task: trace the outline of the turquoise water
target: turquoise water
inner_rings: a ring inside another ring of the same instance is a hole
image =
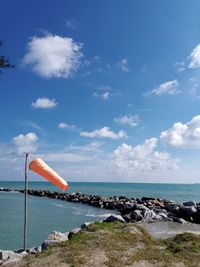
[[[28,247],[39,245],[48,235],[51,231],[56,230],[64,232],[69,230],[75,227],[79,227],[82,223],[86,221],[101,220],[113,212],[108,210],[103,210],[76,203],[73,203],[52,199],[28,196]],[[175,201],[183,202],[189,200],[200,202],[200,184],[191,185],[165,184],[140,184],[118,183],[83,183],[70,183],[70,187],[69,192],[80,192],[88,194],[95,194],[107,196],[118,196],[123,195],[131,197],[136,197],[149,196],[177,200]],[[1,212],[0,221],[0,249],[12,249],[21,248],[23,244],[23,217],[24,195],[20,193],[14,193],[0,192],[0,208]],[[45,182],[29,182],[29,189],[47,189],[53,191],[58,191],[57,187]],[[15,189],[22,189],[25,185],[21,182],[0,182],[0,187]]]

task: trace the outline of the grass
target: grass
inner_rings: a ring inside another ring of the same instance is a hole
[[[141,262],[145,262],[145,266],[157,266],[168,267],[174,266],[197,267],[200,262],[200,236],[188,233],[180,234],[172,238],[164,240],[155,240],[141,227],[135,224],[113,223],[95,223],[90,225],[89,225],[87,230],[83,231],[75,236],[69,241],[61,243],[58,245],[37,255],[31,255],[23,259],[17,267],[47,267],[59,266],[64,267],[74,267],[105,266],[109,267],[132,266],[137,266]]]

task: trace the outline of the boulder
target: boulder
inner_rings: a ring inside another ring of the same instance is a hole
[[[155,200],[155,198],[151,197],[143,197],[141,198],[142,202],[150,201],[151,200]]]
[[[150,210],[143,204],[136,204],[135,209],[138,210],[145,211],[146,210]]]
[[[179,205],[175,202],[170,201],[168,202],[164,202],[164,206],[166,210],[171,212],[175,210],[179,209]]]
[[[81,225],[81,229],[84,230],[88,230],[90,228],[88,226],[92,224],[92,222],[85,222],[85,223]]]
[[[41,252],[41,246],[37,247],[33,247],[27,250],[28,253],[32,254],[36,254]]]
[[[71,230],[68,235],[68,239],[70,240],[81,231],[81,228],[75,228]]]
[[[121,222],[125,222],[125,221],[121,215],[110,215],[110,216],[106,218],[103,222],[109,222],[107,223],[112,222],[117,222],[115,221]]]
[[[0,260],[5,261],[9,259],[21,259],[22,257],[23,256],[19,256],[21,255],[12,251],[5,250],[1,250],[0,253]]]
[[[42,243],[41,248],[41,250],[45,250],[58,244],[59,242],[56,240],[46,240]]]
[[[140,210],[134,210],[136,211],[132,211],[130,214],[130,218],[134,221],[138,221],[136,222],[141,221],[142,221],[143,217]]]
[[[55,240],[59,242],[67,241],[68,240],[68,236],[69,232],[62,233],[57,231],[53,231],[48,237],[47,239],[50,240]]]
[[[0,259],[2,262],[1,266],[13,266],[18,263],[19,263],[22,258],[28,254],[25,251],[26,255],[23,253],[24,254],[19,254],[12,251],[5,250],[1,250],[0,253]]]
[[[152,222],[156,220],[156,213],[154,211],[150,210],[145,210],[144,215],[143,221],[146,222]]]
[[[184,202],[183,205],[186,206],[196,206],[197,205],[196,202],[192,201],[187,201],[189,202]]]
[[[186,219],[190,217],[192,217],[197,213],[197,209],[193,206],[180,206],[179,213],[179,217]]]
[[[130,214],[125,214],[124,216],[123,214],[123,218],[126,222],[130,223],[128,222],[134,222],[134,220],[132,220],[131,216],[130,218]]]

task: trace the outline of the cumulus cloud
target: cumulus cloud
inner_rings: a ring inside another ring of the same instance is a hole
[[[68,130],[76,130],[76,126],[75,125],[71,125],[64,122],[60,122],[58,125],[58,128]]]
[[[116,67],[120,69],[121,71],[125,72],[129,72],[128,59],[126,58],[124,59],[123,59],[119,61],[116,63]]]
[[[171,80],[173,81],[168,81],[161,84],[156,88],[149,92],[144,95],[154,95],[158,96],[164,94],[174,95],[179,93],[182,92],[178,89],[178,85],[179,85],[177,80]]]
[[[114,152],[113,155],[113,160],[117,167],[122,171],[129,172],[129,173],[137,171],[148,171],[157,170],[174,169],[178,167],[178,163],[179,161],[180,160],[171,158],[170,154],[166,152],[159,152],[155,150],[157,145],[158,139],[156,138],[150,138],[152,139],[147,139],[144,143],[136,146],[133,146],[125,144],[120,145]]]
[[[17,136],[12,139],[12,143],[13,143],[15,147],[14,151],[18,153],[16,154],[31,153],[36,151],[38,146],[37,141],[38,143],[38,138],[36,134],[32,132],[31,133],[25,134],[21,134]]]
[[[198,44],[193,50],[190,55],[190,62],[188,66],[188,67],[193,69],[198,68],[200,67],[200,44]]]
[[[82,44],[75,42],[72,38],[64,37],[56,35],[49,34],[43,37],[35,37],[37,36],[32,37],[27,46],[27,52],[23,59],[23,64],[26,66],[30,66],[32,70],[41,76],[48,78],[54,77],[57,78],[70,78],[78,69],[80,65],[81,61],[82,54],[80,51],[82,47]]]
[[[57,105],[58,104],[55,99],[49,99],[45,97],[41,98],[39,98],[34,102],[30,105],[34,108],[37,109],[48,109],[55,108]]]
[[[174,124],[171,128],[165,131],[161,132],[160,139],[164,141],[167,144],[175,147],[184,148],[199,149],[200,147],[200,115],[194,116],[191,120],[184,124],[185,123],[178,122]]]
[[[120,131],[116,133],[109,129],[111,128],[108,127],[104,127],[102,128],[97,130],[91,131],[93,132],[82,131],[80,132],[80,136],[91,138],[108,138],[116,140],[117,139],[123,138],[127,136],[125,131],[121,130]]]
[[[114,122],[124,125],[128,125],[132,127],[136,127],[138,125],[139,121],[139,116],[137,115],[124,115],[126,116],[121,116],[117,118],[114,118]]]

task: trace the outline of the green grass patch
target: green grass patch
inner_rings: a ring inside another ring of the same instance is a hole
[[[29,256],[19,265],[20,267],[25,266],[33,267],[40,266],[47,267],[59,266],[65,263],[72,267],[97,266],[118,267],[131,265],[142,260],[156,265],[161,262],[163,267],[168,267],[173,265],[173,263],[183,263],[187,267],[197,267],[200,262],[200,236],[187,233],[181,234],[169,239],[163,240],[154,240],[141,226],[134,224],[127,224],[118,222],[112,223],[101,223],[97,222],[89,225],[87,230],[82,231],[70,240],[59,244],[57,246],[45,251],[38,255]]]

